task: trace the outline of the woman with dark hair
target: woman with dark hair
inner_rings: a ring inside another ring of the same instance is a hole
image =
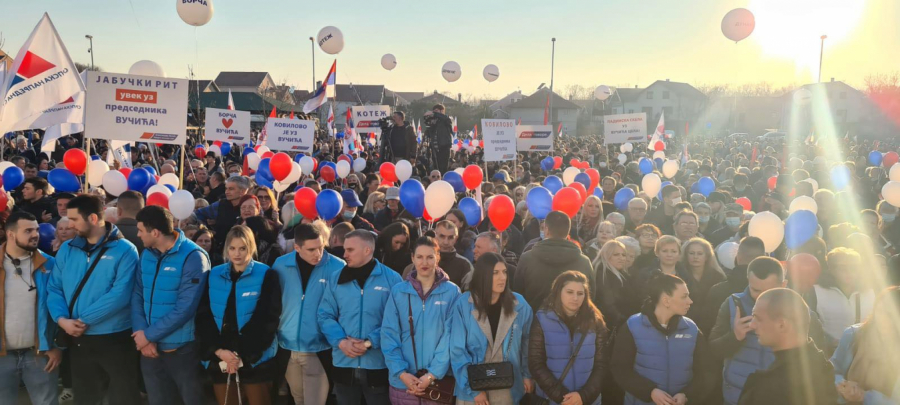
[[[714,367],[706,341],[696,324],[685,316],[693,303],[686,283],[679,277],[667,274],[658,274],[648,282],[647,288],[649,296],[640,313],[630,316],[625,325],[617,330],[611,362],[611,371],[616,381],[626,392],[625,404],[669,404],[704,403],[713,387],[711,376]]]
[[[406,277],[404,282],[394,286],[391,290],[391,297],[387,301],[381,331],[381,347],[390,376],[390,403],[397,405],[436,404],[421,397],[432,382],[442,379],[448,374],[450,363],[450,341],[451,305],[460,294],[459,289],[439,267],[440,251],[436,239],[426,236],[416,240],[411,258],[415,269]]]
[[[260,216],[245,218],[244,224],[253,232],[257,246],[258,260],[268,266],[272,266],[277,258],[285,254],[282,248],[277,242],[278,234],[271,221]]]
[[[404,269],[411,263],[410,234],[409,227],[405,224],[400,222],[396,222],[386,226],[377,237],[375,251],[375,256],[381,263],[397,272],[399,274],[403,274]]]
[[[469,291],[459,296],[454,305],[451,332],[451,363],[456,381],[457,405],[487,404],[496,405],[518,404],[526,392],[532,392],[534,387],[526,362],[528,337],[532,321],[532,310],[523,297],[509,288],[506,264],[500,255],[493,253],[485,253],[476,261]],[[506,362],[512,365],[514,381],[512,388],[477,392],[470,387],[468,367],[476,364]]]
[[[591,301],[589,281],[585,275],[576,271],[565,271],[554,280],[550,294],[540,310],[536,314],[536,321],[531,326],[528,358],[530,371],[537,384],[537,395],[559,404],[599,404],[602,384],[608,372],[607,352],[602,350],[607,341],[607,330],[601,313]]]
[[[845,402],[868,405],[900,403],[900,374],[897,367],[900,362],[900,350],[895,343],[900,330],[900,287],[889,287],[880,293],[875,302],[873,311],[863,323],[851,326],[844,331],[837,349],[831,359],[835,369],[835,382],[838,393]]]
[[[221,250],[216,245],[214,231],[204,227],[202,227],[194,234],[191,240],[206,251],[209,256],[212,267],[223,264],[224,262]]]
[[[253,192],[253,193],[257,198],[259,202],[261,211],[260,215],[273,222],[273,223],[279,231],[282,227],[282,225],[279,210],[275,195],[270,188],[263,186],[257,186]]]
[[[457,228],[459,235],[455,246],[456,251],[471,262],[474,262],[474,244],[477,234],[470,228],[464,213],[459,209],[451,209],[445,217],[445,218],[454,224]]]

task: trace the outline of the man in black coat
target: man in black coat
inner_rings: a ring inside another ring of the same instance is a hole
[[[381,155],[385,161],[390,161],[394,163],[400,160],[408,160],[411,164],[415,165],[417,145],[416,136],[412,126],[404,120],[405,116],[403,112],[398,111],[393,113],[392,118],[395,124],[382,134]]]
[[[426,113],[425,119],[429,120],[433,119],[434,125],[429,126],[426,136],[437,141],[437,146],[436,167],[441,173],[445,173],[448,169],[450,157],[450,148],[453,142],[453,128],[452,121],[445,113],[445,108],[442,104],[438,104],[433,107],[431,112]]]
[[[49,185],[46,179],[39,177],[33,177],[25,180],[21,188],[22,194],[22,200],[16,206],[19,210],[27,212],[35,216],[40,223],[50,222],[57,214],[56,204],[51,198],[47,196]]]

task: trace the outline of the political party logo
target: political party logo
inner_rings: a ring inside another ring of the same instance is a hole
[[[519,137],[521,139],[544,139],[548,138],[552,135],[552,131],[522,131]]]
[[[306,151],[310,149],[308,148],[310,147],[306,146],[293,145],[291,148],[292,151]]]
[[[173,141],[179,136],[176,134],[170,134],[158,133],[144,132],[140,138],[140,139],[149,140]]]
[[[530,146],[529,150],[541,151],[542,150],[550,150],[551,146],[552,145],[534,145]]]
[[[11,81],[9,88],[7,90],[22,82],[33,78],[47,71],[56,67],[57,66],[51,63],[30,51],[27,51],[22,61],[22,62]]]

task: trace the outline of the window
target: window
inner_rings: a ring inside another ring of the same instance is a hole
[[[628,112],[630,114],[634,113],[634,110],[633,109],[629,109]]]
[[[649,99],[653,99],[653,91],[648,91],[647,93],[647,97],[645,98]]]
[[[662,96],[663,99],[669,99],[670,97],[670,92],[668,91],[663,91]]]

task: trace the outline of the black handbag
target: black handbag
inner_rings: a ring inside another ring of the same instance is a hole
[[[473,391],[483,391],[507,389],[511,388],[514,384],[515,379],[514,370],[511,362],[505,360],[504,362],[486,363],[469,365],[467,368],[470,389]]]
[[[554,387],[557,385],[561,385],[563,381],[571,369],[574,364],[575,359],[581,348],[585,340],[587,333],[582,333],[581,338],[575,350],[571,356],[568,362]],[[550,401],[533,393],[526,393],[520,402],[520,405],[549,405]]]
[[[105,247],[100,250],[98,255],[94,260],[81,280],[74,293],[68,307],[69,312],[69,316],[72,316],[72,311],[76,301],[80,295],[86,283],[104,254],[109,249]],[[65,349],[71,346],[74,337],[70,335],[63,329],[59,328],[54,338],[54,343],[57,347]]]
[[[416,394],[416,396],[425,399],[444,404],[453,404],[455,401],[454,393],[456,381],[453,376],[445,376],[444,378],[433,380],[422,394]],[[420,377],[428,373],[427,369],[418,369],[418,364],[415,340],[415,330],[412,313],[411,302],[411,298],[408,296],[408,302],[409,314],[408,319],[410,330],[410,335],[413,347],[414,362],[417,363],[413,366],[417,369],[415,376]]]

